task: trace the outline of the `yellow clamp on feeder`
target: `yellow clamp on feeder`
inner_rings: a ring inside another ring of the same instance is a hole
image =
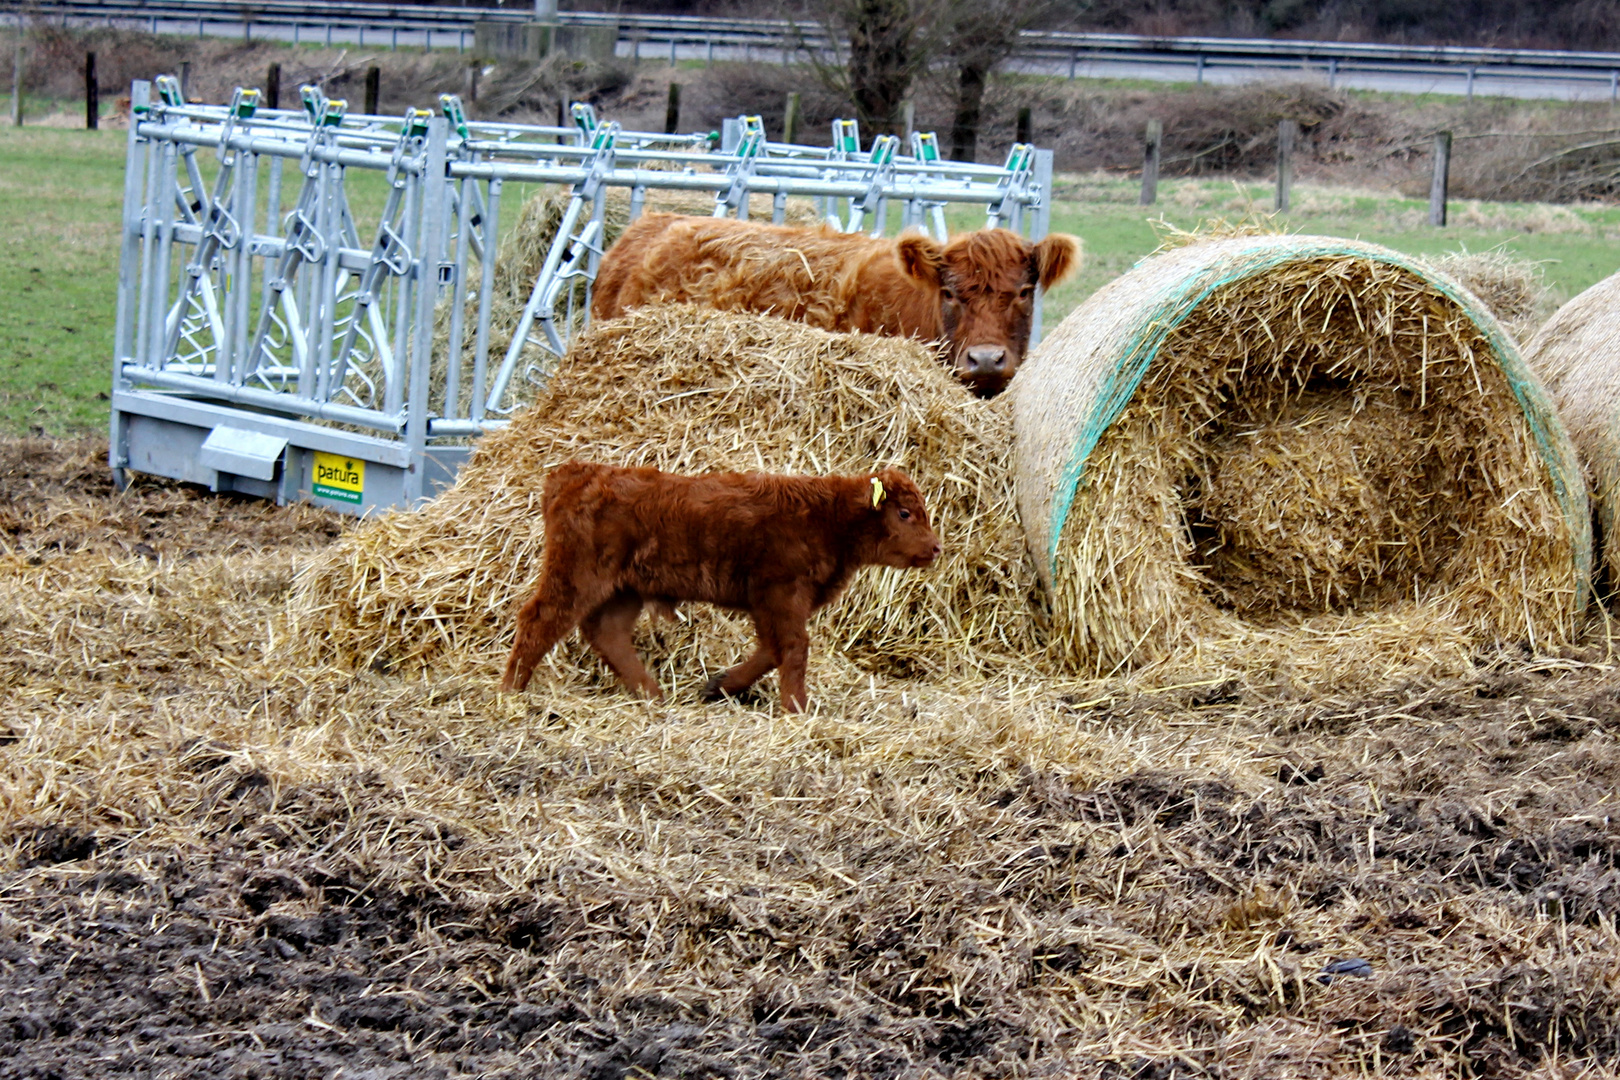
[[[885,488],[880,479],[874,476],[869,479],[872,487],[872,505],[874,509],[879,508],[886,496]]]

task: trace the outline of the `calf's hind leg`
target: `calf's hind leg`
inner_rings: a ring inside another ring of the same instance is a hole
[[[612,594],[607,586],[599,585],[582,594],[559,568],[548,565],[536,592],[518,613],[516,637],[500,685],[502,691],[523,690],[527,685],[538,662],[589,613],[601,605]]]
[[[661,688],[637,655],[631,639],[631,632],[642,611],[644,600],[637,592],[621,589],[587,616],[581,626],[582,633],[588,643],[608,665],[626,687],[656,700],[662,698]]]

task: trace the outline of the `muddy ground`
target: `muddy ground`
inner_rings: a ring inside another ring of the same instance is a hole
[[[1598,1076],[1620,1069],[1620,827],[1610,817],[1620,766],[1620,685],[1600,623],[1585,647],[1551,658],[1512,648],[1483,657],[1473,676],[1326,701],[1262,695],[1239,682],[1157,692],[1015,680],[966,688],[822,678],[829,705],[804,719],[735,706],[653,708],[629,702],[602,679],[566,680],[519,701],[497,697],[485,677],[289,670],[274,622],[300,564],[346,527],[338,518],[146,479],[115,494],[94,440],[0,442],[0,1077],[957,1077]]]

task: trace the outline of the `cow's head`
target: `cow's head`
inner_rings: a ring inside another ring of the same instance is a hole
[[[899,469],[885,468],[869,476],[859,495],[864,510],[876,520],[876,544],[870,560],[878,564],[902,569],[927,567],[933,563],[942,550],[937,536],[932,529],[920,491],[909,477]]]
[[[943,338],[951,364],[958,377],[982,396],[991,397],[1003,390],[1021,363],[1028,348],[1036,286],[1046,290],[1067,278],[1080,264],[1080,242],[1073,236],[1052,233],[1034,245],[1014,231],[996,228],[958,234],[943,246],[926,236],[910,235],[900,238],[897,251],[903,270],[924,288],[938,290]]]

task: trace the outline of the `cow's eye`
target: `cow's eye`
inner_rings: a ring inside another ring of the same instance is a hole
[[[1020,290],[1019,295],[1020,299],[1029,299],[1033,296],[1034,290],[1034,285],[1025,285]]]
[[[903,508],[899,510],[898,515],[901,520],[910,520],[912,516],[910,511]]]
[[[956,302],[960,299],[958,293],[953,288],[947,287],[942,289],[942,296],[945,301],[952,302]]]

